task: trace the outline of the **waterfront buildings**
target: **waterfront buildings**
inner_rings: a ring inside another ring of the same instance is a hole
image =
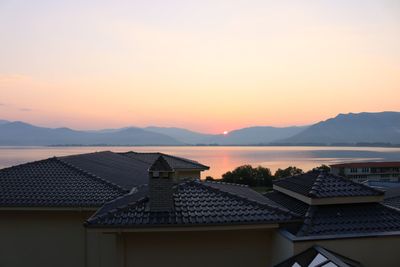
[[[346,163],[336,164],[330,165],[332,173],[338,175],[346,177],[357,182],[363,182],[367,180],[387,182],[400,182],[400,162],[358,162],[356,163]]]

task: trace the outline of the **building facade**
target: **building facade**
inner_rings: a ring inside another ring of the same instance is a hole
[[[360,162],[358,163],[348,163],[336,164],[330,165],[332,173],[336,175],[340,175],[348,178],[354,181],[359,182],[363,182],[367,180],[387,182],[400,182],[400,162]]]

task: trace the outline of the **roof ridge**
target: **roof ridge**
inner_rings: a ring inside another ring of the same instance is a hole
[[[281,208],[278,206],[274,206],[269,204],[257,202],[257,201],[247,198],[243,196],[228,192],[222,190],[217,188],[211,187],[204,184],[206,183],[196,180],[190,182],[194,182],[192,183],[205,187],[212,190],[217,191],[223,194],[233,197],[237,199],[243,200],[256,205],[264,208],[267,207],[283,213],[289,214],[295,217],[299,217],[299,215],[289,210],[285,210]]]
[[[139,154],[138,152],[133,151],[129,151],[127,152],[120,152],[117,154],[123,155],[123,156],[132,160],[135,160],[143,163],[150,164],[152,164],[147,161],[136,158],[133,158],[126,155],[130,153]],[[144,152],[141,154],[150,154],[150,152]],[[153,152],[156,153],[158,152]]]
[[[393,211],[400,213],[400,209],[397,208],[383,203],[384,202],[378,203],[376,203],[384,207],[385,208],[387,208]]]
[[[111,186],[123,192],[127,192],[127,190],[118,185],[100,177],[94,174],[77,167],[76,166],[65,161],[58,157],[54,157],[54,159],[68,167],[73,169],[93,179],[99,180],[99,181],[103,183]]]
[[[145,194],[144,196],[140,197],[134,201],[133,202],[129,202],[113,208],[101,214],[99,214],[102,208],[109,204],[117,202],[117,201],[129,196],[130,195],[132,195],[142,193],[138,190],[134,191],[132,191],[118,197],[107,202],[102,205],[102,207],[97,210],[91,217],[87,219],[85,223],[99,218],[103,218],[111,216],[113,213],[118,211],[127,209],[147,199],[148,195]],[[146,186],[142,185],[141,188],[142,188]]]
[[[231,185],[239,187],[244,187],[249,188],[249,186],[244,184],[231,183],[227,182],[213,181],[204,181],[204,183],[211,183],[218,184]]]
[[[85,226],[91,224],[92,221],[96,220],[113,216],[113,215],[115,212],[124,210],[128,209],[134,205],[136,205],[148,199],[148,196],[144,196],[135,201],[136,202],[126,204],[118,207],[116,207],[107,211],[102,214],[97,215],[96,213],[87,219],[84,224]],[[129,193],[120,197],[127,197],[125,196],[131,193]]]
[[[299,230],[298,230],[296,235],[300,235],[299,234],[303,235],[303,233],[308,233],[311,227],[312,223],[312,219],[315,212],[317,208],[317,206],[312,206],[310,205],[306,213],[305,212],[303,223]]]
[[[319,190],[320,189],[323,182],[323,177],[325,177],[321,174],[319,174],[316,178],[308,194],[308,196],[316,197]]]

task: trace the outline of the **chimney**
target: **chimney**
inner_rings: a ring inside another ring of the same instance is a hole
[[[174,207],[173,194],[173,175],[174,171],[162,155],[157,158],[157,159],[149,169],[149,188],[150,210],[152,212],[167,212],[172,211]]]

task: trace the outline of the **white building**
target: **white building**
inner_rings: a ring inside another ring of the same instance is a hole
[[[348,163],[336,164],[330,165],[332,173],[338,175],[346,177],[350,179],[358,182],[362,182],[368,180],[378,181],[393,182],[400,182],[400,162],[359,162],[357,163]]]

